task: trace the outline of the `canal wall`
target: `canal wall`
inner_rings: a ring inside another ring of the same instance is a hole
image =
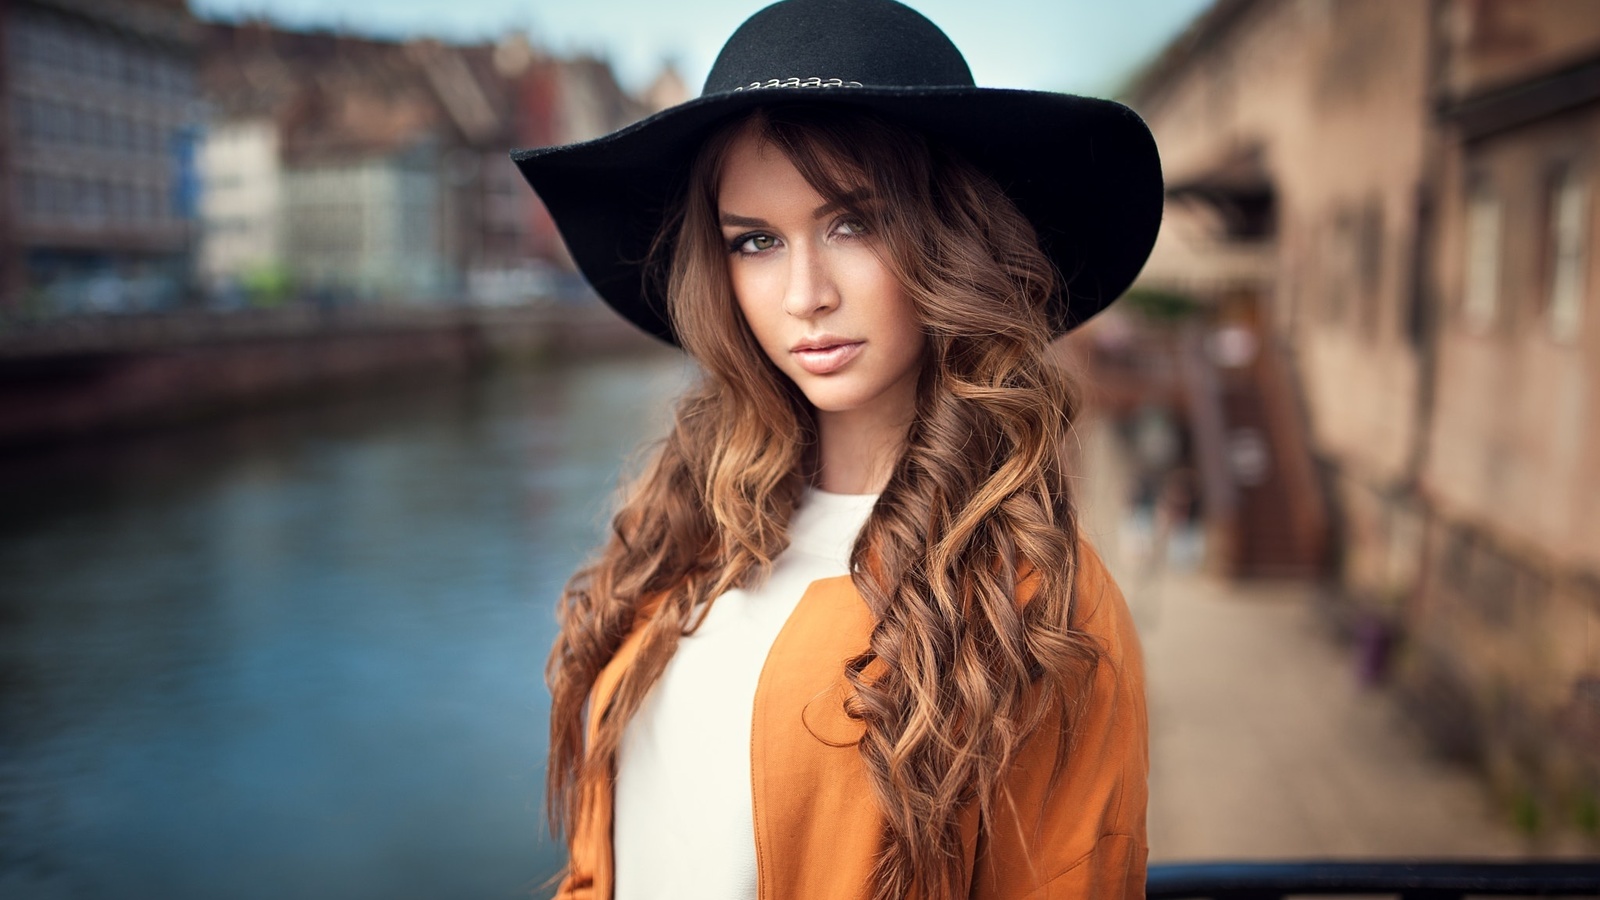
[[[599,303],[495,308],[368,307],[332,310],[293,308],[222,313],[197,311],[140,316],[86,318],[0,332],[0,450],[97,437],[110,432],[171,424],[265,405],[313,398],[334,391],[375,388],[389,382],[456,376],[493,364],[572,355],[648,352],[660,344],[637,332]]]

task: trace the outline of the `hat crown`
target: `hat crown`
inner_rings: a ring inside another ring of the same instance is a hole
[[[975,86],[970,70],[955,44],[930,20],[896,0],[781,0],[752,15],[732,35],[722,49],[705,83],[703,95],[761,87],[836,87],[845,86],[902,87]]]

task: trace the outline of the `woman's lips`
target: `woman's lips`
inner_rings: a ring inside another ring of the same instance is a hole
[[[797,348],[792,351],[801,368],[812,375],[823,375],[838,370],[859,355],[864,346],[864,341],[839,343],[819,348]]]

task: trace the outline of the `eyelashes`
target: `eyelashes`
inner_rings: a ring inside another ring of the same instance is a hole
[[[849,237],[860,237],[871,233],[871,229],[867,225],[864,219],[858,216],[846,216],[835,223],[834,232]],[[844,232],[840,229],[849,229]]]
[[[776,246],[777,240],[774,236],[761,232],[754,232],[739,235],[730,241],[728,248],[728,252],[746,256],[757,255]],[[752,246],[764,241],[767,242],[767,246]]]
[[[728,253],[744,256],[758,256],[777,247],[780,242],[777,237],[767,232],[758,231],[740,233],[728,242],[727,249]],[[847,240],[857,239],[870,235],[871,231],[866,224],[864,219],[858,216],[844,216],[834,222],[830,228],[830,236]]]

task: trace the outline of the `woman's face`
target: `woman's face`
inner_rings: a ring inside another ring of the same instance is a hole
[[[879,421],[905,422],[913,409],[924,338],[910,301],[879,255],[879,240],[853,215],[827,203],[780,150],[746,132],[732,144],[719,181],[719,213],[733,291],[750,329],[770,360],[798,386],[818,412],[860,414]]]

